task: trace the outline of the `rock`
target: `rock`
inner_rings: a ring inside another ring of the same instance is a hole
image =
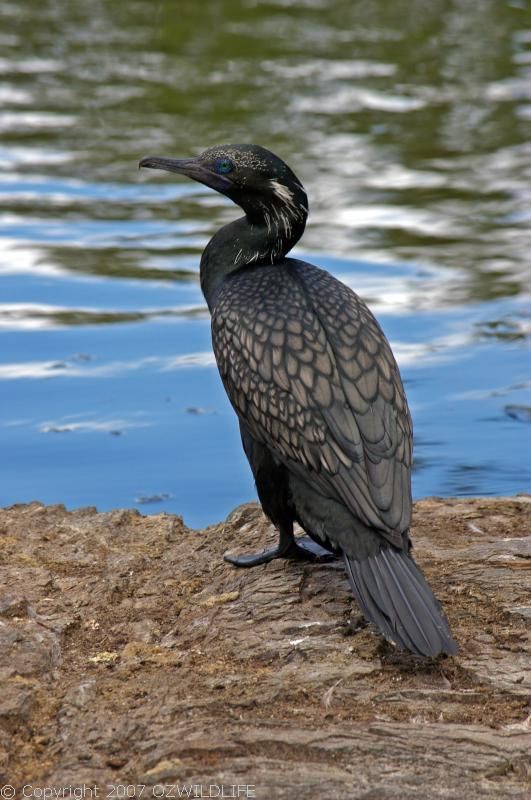
[[[531,766],[530,690],[531,498],[428,499],[415,505],[413,533],[416,557],[445,607],[460,648],[459,656],[425,662],[397,651],[360,621],[341,563],[313,565],[279,560],[252,570],[237,570],[223,561],[223,552],[265,547],[276,535],[255,504],[240,505],[222,524],[200,531],[188,529],[180,518],[162,514],[146,517],[129,510],[98,514],[92,507],[68,513],[63,506],[21,505],[0,511],[0,684],[0,780],[20,790],[22,786],[165,785],[220,787],[247,786],[247,796],[283,798],[325,796],[371,800],[426,798],[526,799]]]

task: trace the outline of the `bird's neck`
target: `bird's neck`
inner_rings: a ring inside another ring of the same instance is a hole
[[[230,223],[219,230],[210,241],[204,251],[201,259],[200,272],[201,287],[210,310],[215,304],[217,294],[225,277],[231,273],[247,266],[274,264],[280,262],[301,237],[305,227],[308,212],[306,203],[291,207],[287,204],[276,203],[267,205],[261,202],[256,207],[248,211],[246,215]]]

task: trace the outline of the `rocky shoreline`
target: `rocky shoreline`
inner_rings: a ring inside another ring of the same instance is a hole
[[[183,787],[201,787],[202,796],[292,797],[381,798],[526,798],[531,774],[531,731],[529,701],[531,686],[531,497],[427,500],[415,504],[413,532],[416,556],[446,610],[461,651],[456,657],[425,662],[397,652],[368,627],[357,626],[357,611],[341,564],[310,565],[280,560],[252,570],[236,570],[221,560],[225,550],[257,548],[275,535],[255,504],[238,507],[225,522],[200,531],[187,528],[180,518],[168,515],[144,516],[130,510],[98,513],[92,508],[68,512],[62,506],[22,505],[0,510],[0,783],[12,785],[14,796],[45,797],[35,789],[70,786],[68,797],[178,797]],[[82,786],[100,789],[96,795],[74,793]]]

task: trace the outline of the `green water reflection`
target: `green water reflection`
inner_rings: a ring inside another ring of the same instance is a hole
[[[519,291],[527,280],[529,243],[531,150],[531,13],[528,2],[408,2],[325,0],[262,2],[218,0],[203,3],[148,0],[124,3],[23,0],[19,3],[1,3],[4,92],[2,122],[3,146],[15,148],[13,168],[21,175],[46,169],[47,174],[87,181],[133,182],[136,160],[147,152],[192,153],[217,141],[255,140],[284,154],[308,185],[314,213],[305,246],[339,253],[436,263],[467,270],[468,278],[458,297],[484,299]],[[87,195],[68,205],[59,197],[46,205],[36,197],[5,199],[8,211],[52,215],[58,203],[62,217],[75,221],[76,215],[122,219],[168,216],[168,209],[154,198],[140,206]],[[85,258],[89,273],[130,274],[130,267],[119,261],[143,259],[143,253],[117,256],[99,252],[100,269]],[[189,203],[178,211],[215,229],[225,209],[214,201],[207,207]]]

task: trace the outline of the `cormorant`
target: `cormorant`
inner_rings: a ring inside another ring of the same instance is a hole
[[[239,557],[225,556],[234,566],[249,567],[280,557],[318,558],[324,554],[343,556],[352,591],[365,617],[376,625],[388,640],[420,656],[457,653],[446,617],[410,552],[412,424],[398,367],[384,333],[365,303],[349,288],[327,272],[301,260],[285,257],[304,232],[308,211],[307,193],[291,169],[279,158],[261,146],[246,144],[214,146],[195,158],[178,160],[162,157],[144,157],[139,166],[183,174],[222,193],[242,208],[246,215],[222,227],[209,242],[201,258],[200,281],[212,318],[212,345],[223,384],[239,419],[243,447],[253,472],[262,509],[280,532],[277,548]],[[298,522],[310,537],[293,538],[293,522]]]

